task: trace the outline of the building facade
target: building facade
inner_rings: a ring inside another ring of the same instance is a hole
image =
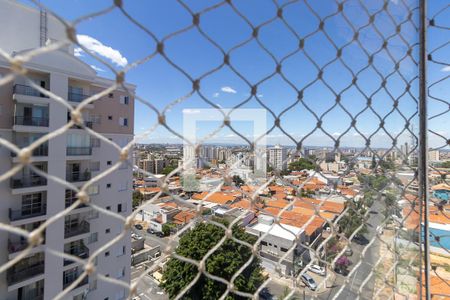
[[[286,162],[287,157],[287,153],[286,148],[283,147],[279,145],[277,145],[273,147],[268,149],[269,155],[269,166],[273,167],[273,169],[282,170],[286,170],[287,168],[287,160]]]
[[[68,108],[31,87],[28,79],[62,98],[74,107],[89,96],[100,92],[113,85],[114,81],[98,77],[92,68],[73,55],[73,47],[68,47],[39,55],[23,65],[29,70],[26,78],[19,77],[0,87],[0,136],[22,148],[44,135],[62,127],[71,119]],[[100,213],[82,204],[46,227],[43,244],[33,248],[29,254],[5,272],[0,274],[0,298],[8,300],[41,299],[52,299],[76,280],[83,271],[81,264],[51,253],[48,249],[73,255],[84,259],[123,231],[123,222]],[[32,163],[36,168],[65,180],[79,188],[93,177],[112,167],[118,160],[119,154],[116,148],[101,140],[91,136],[81,128],[74,126],[67,131],[53,138],[33,151]],[[10,181],[0,182],[0,222],[31,231],[51,217],[69,207],[76,199],[76,192],[52,180],[40,176],[26,166],[13,176]],[[65,27],[49,15],[15,1],[0,1],[0,46],[11,55],[19,55],[47,43],[66,39]],[[87,106],[83,111],[84,125],[123,147],[133,138],[134,110],[134,85],[126,84],[128,91],[119,88]],[[88,190],[91,202],[103,208],[127,216],[131,211],[132,167],[124,162],[119,169],[92,184]],[[95,261],[97,273],[129,282],[130,278],[130,239],[128,236],[97,256]],[[127,291],[122,287],[98,280],[92,275],[67,294],[64,299],[126,299]],[[22,237],[5,231],[0,236],[0,264],[4,264],[20,254],[28,242]],[[4,173],[17,165],[18,159],[8,148],[0,147],[0,173]],[[9,63],[0,56],[0,78],[10,73]],[[45,28],[44,42],[40,28]]]

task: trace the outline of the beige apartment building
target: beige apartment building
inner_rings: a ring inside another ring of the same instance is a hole
[[[31,253],[0,275],[0,299],[13,300],[29,300],[52,299],[73,282],[84,271],[81,264],[50,253],[47,249],[63,252],[85,259],[97,249],[123,231],[123,222],[99,213],[88,206],[81,205],[46,228],[44,243],[32,249]],[[12,142],[20,147],[25,147],[38,138],[65,125],[71,117],[66,107],[35,90],[25,78],[17,77],[13,81],[0,87],[0,137]],[[52,139],[33,151],[32,163],[39,169],[64,179],[77,186],[81,186],[94,176],[106,170],[116,163],[119,157],[116,149],[100,139],[91,137],[84,129],[75,127]],[[0,182],[0,222],[23,228],[31,231],[47,219],[71,205],[76,199],[76,193],[60,184],[40,176],[26,167],[7,181]],[[26,64],[29,79],[75,106],[88,97],[113,85],[113,81],[99,77],[91,67],[73,55],[73,46],[36,56]],[[44,13],[15,1],[0,0],[0,47],[10,55],[17,55],[47,43],[65,39],[65,29],[57,20]],[[117,89],[86,107],[83,112],[84,124],[122,147],[133,138],[134,99],[125,90]],[[128,164],[122,164],[120,169],[96,182],[88,189],[92,203],[126,217],[131,211],[132,166]],[[98,255],[95,261],[97,272],[126,282],[130,281],[130,238],[125,238]],[[106,299],[110,300],[125,299],[128,293],[123,287],[98,280],[94,274],[77,285],[64,299]],[[0,265],[18,256],[28,243],[20,236],[3,231],[0,235]],[[0,174],[4,173],[18,163],[17,157],[4,147],[0,147]],[[0,56],[0,79],[9,73],[9,63]],[[127,88],[134,94],[135,85],[127,84]]]

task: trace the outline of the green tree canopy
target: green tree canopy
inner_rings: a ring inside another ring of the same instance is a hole
[[[210,273],[228,280],[238,271],[240,267],[246,263],[251,256],[251,249],[228,238],[220,248],[209,257],[206,262],[206,270]],[[185,257],[200,261],[210,249],[215,246],[224,235],[224,230],[221,228],[212,224],[200,223],[194,229],[183,235],[176,250],[176,253]],[[172,258],[167,264],[163,276],[162,288],[168,293],[171,299],[175,297],[181,290],[193,280],[198,273],[197,267],[185,262]],[[185,295],[183,299],[219,299],[226,289],[225,284],[212,280],[202,274],[196,283]],[[258,259],[254,258],[249,266],[234,280],[235,286],[238,290],[250,293],[254,293],[263,281],[262,268]],[[256,237],[248,234],[240,227],[235,226],[233,229],[233,236],[238,239],[252,244],[256,242]],[[229,294],[226,299],[245,299],[235,294]]]
[[[299,171],[303,170],[308,169],[308,170],[315,169],[315,165],[311,160],[304,158],[298,158],[300,159],[296,161],[289,164],[289,170],[294,171]]]

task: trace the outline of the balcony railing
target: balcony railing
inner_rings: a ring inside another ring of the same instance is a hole
[[[44,144],[39,146],[33,150],[32,155],[35,156],[39,157],[44,156],[48,156],[48,147],[47,143]],[[15,152],[11,152],[11,156],[14,157],[18,156],[17,155]],[[23,148],[28,146],[27,145],[18,145],[19,148]]]
[[[68,146],[66,149],[66,155],[75,156],[92,155],[92,147],[74,147]]]
[[[43,186],[47,184],[47,179],[43,177],[39,176],[27,176],[29,177],[17,178],[11,178],[10,185],[11,183],[11,188],[15,189],[20,188],[26,188],[30,187]]]
[[[84,173],[78,172],[74,172],[76,173],[67,173],[66,176],[66,180],[69,182],[80,182],[87,181],[91,179],[91,173],[89,172],[82,172]]]
[[[85,259],[89,257],[89,248],[83,245],[77,249],[71,252],[66,253],[68,254],[79,257],[81,259]],[[68,259],[64,259],[64,266],[68,265],[74,262],[73,260]]]
[[[78,226],[65,227],[65,238],[69,238],[82,234],[88,233],[90,230],[90,225],[87,221],[83,221],[79,223]]]
[[[48,98],[48,97],[40,92],[36,89],[30,86],[18,84],[15,84],[13,88],[13,93],[16,94],[24,95],[29,96],[33,96],[37,97]]]
[[[73,277],[63,282],[63,286],[64,290],[66,288],[76,280],[79,276]],[[87,276],[83,278],[83,280],[74,288],[77,288],[82,286],[88,284],[89,280],[89,278]]]
[[[93,125],[93,122],[91,121],[85,121],[84,124],[86,127],[92,129]],[[83,128],[77,125],[75,125],[70,128],[72,129],[81,129]],[[70,120],[71,119],[67,120],[70,121]]]
[[[11,221],[23,220],[24,219],[40,216],[45,215],[47,207],[46,204],[41,205],[43,206],[27,209],[23,209],[15,210],[9,209],[9,217]]]
[[[19,116],[15,116],[14,119],[14,125],[32,126],[43,127],[48,127],[49,125],[49,120],[48,118],[40,117],[29,117]]]
[[[67,208],[73,204],[73,203],[77,201],[77,198],[66,198],[65,201],[65,208]],[[81,204],[77,206],[76,209],[83,208],[83,207],[87,207],[87,205],[83,204]]]
[[[11,254],[20,251],[25,250],[23,249],[27,248],[28,244],[27,240],[20,240],[14,241],[14,242],[9,239],[8,240],[8,252]]]
[[[12,268],[8,269],[7,274],[7,281],[8,285],[11,285],[16,283],[21,282],[26,280],[44,273],[45,268],[45,264],[43,260],[42,262],[20,270],[15,270],[18,268]]]
[[[90,96],[88,95],[86,95],[77,93],[69,92],[68,95],[68,100],[72,102],[81,102]]]
[[[44,291],[42,287],[40,288],[35,288],[30,290],[22,291],[20,300],[43,300],[44,298]]]

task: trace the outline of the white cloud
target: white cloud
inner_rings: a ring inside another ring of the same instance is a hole
[[[225,86],[221,88],[221,90],[222,92],[236,94],[237,92],[236,90],[228,86]]]
[[[257,97],[261,98],[265,95],[262,94],[258,94]]]
[[[220,94],[217,92],[213,94],[214,99],[215,98],[219,97]]]
[[[83,52],[84,52],[82,48],[78,47],[74,49],[74,56],[79,57],[80,57],[84,56]]]
[[[99,41],[94,38],[87,35],[77,35],[77,38],[80,44],[91,52],[99,55],[108,59],[118,66],[123,67],[127,65],[128,61],[119,51],[103,44]]]
[[[447,67],[444,67],[440,70],[443,72],[450,72],[450,66],[445,66]]]
[[[94,65],[90,65],[92,69],[93,69],[98,72],[104,72],[106,71],[101,68]]]

